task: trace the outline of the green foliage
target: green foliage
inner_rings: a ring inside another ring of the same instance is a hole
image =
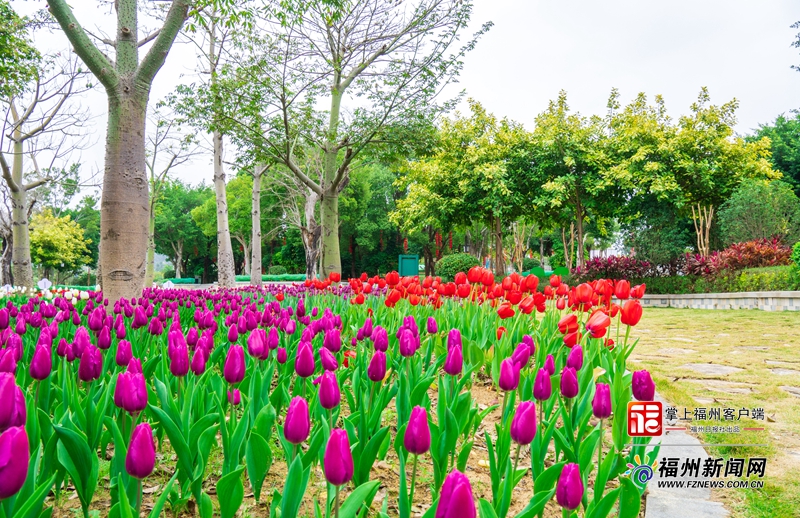
[[[768,182],[753,180],[746,180],[741,185],[725,203],[718,214],[724,243],[728,244],[765,238],[778,237],[785,243],[790,244],[800,241],[800,199],[793,191],[790,185],[781,181]]]
[[[791,256],[791,259],[794,264],[800,266],[800,242],[794,244]]]
[[[32,261],[46,269],[53,269],[59,271],[70,271],[89,263],[91,259],[83,229],[67,215],[59,218],[55,217],[50,210],[46,209],[40,213],[34,215],[31,219],[30,241]]]
[[[770,143],[769,148],[771,152],[770,160],[774,168],[783,174],[782,180],[790,184],[794,190],[796,194],[800,195],[800,112],[795,110],[790,116],[780,115],[771,124],[761,125],[754,136],[747,137],[750,141],[767,137]]]
[[[441,276],[443,280],[452,281],[455,275],[460,272],[466,272],[472,267],[480,265],[479,260],[470,254],[462,253],[457,253],[445,256],[437,262],[436,269],[437,275]]]
[[[99,200],[93,196],[85,196],[81,200],[76,208],[64,210],[61,214],[68,216],[82,227],[90,257],[89,266],[96,267],[99,257],[100,229],[100,211],[97,206]]]
[[[175,269],[173,268],[167,267],[163,272],[163,278],[166,279],[170,279],[175,278]]]
[[[193,217],[192,211],[210,200],[213,205],[213,193],[208,187],[202,184],[198,186],[189,186],[177,180],[167,182],[163,187],[156,207],[155,228],[155,238],[156,252],[167,255],[175,266],[179,256],[181,263],[185,263],[202,255],[210,255],[210,248],[212,239],[205,235]],[[165,271],[165,278],[176,276],[173,270],[169,276]],[[181,276],[183,276],[184,266],[181,264]]]
[[[646,283],[648,294],[680,294],[703,293],[724,293],[758,291],[793,291],[800,290],[800,268],[796,265],[746,269],[739,272],[727,272],[712,278],[705,278],[697,276],[677,276],[631,279],[632,284]]]
[[[520,273],[529,271],[533,268],[540,266],[541,264],[539,260],[534,258],[526,257],[523,260],[523,264],[522,271],[518,273]]]
[[[281,265],[275,265],[270,267],[268,271],[269,275],[282,275],[287,273],[287,269],[283,266]]]
[[[28,18],[21,17],[14,11],[6,0],[0,0],[0,98],[5,99],[15,96],[24,90],[26,84],[35,77],[41,54],[36,50],[28,34],[27,28]]]
[[[268,274],[262,275],[262,281],[267,282],[303,282],[306,278],[305,274],[294,274],[286,273],[284,274]],[[234,279],[238,282],[250,282],[251,276],[247,275],[237,275]]]

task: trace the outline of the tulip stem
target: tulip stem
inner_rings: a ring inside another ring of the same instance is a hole
[[[413,506],[413,499],[414,495],[415,485],[417,470],[418,455],[414,453],[414,458],[412,472],[411,484],[409,500],[409,507]]]
[[[562,508],[562,517],[565,518],[570,518],[571,514],[571,510],[569,510],[566,508]]]
[[[598,465],[598,471],[601,464],[602,456],[602,450],[604,434],[603,424],[603,420],[601,417],[600,422],[600,437],[598,441],[598,461],[597,467]]]
[[[293,449],[292,462],[297,458],[298,452],[297,453],[298,446],[297,444],[293,444]]]
[[[376,383],[372,383],[370,391],[369,402],[369,408],[372,408],[374,395],[375,387]]]
[[[514,468],[512,472],[512,484],[513,482],[514,477],[515,479],[519,458],[520,456],[521,444],[518,443],[517,445],[514,464]]]
[[[505,391],[504,396],[502,408],[501,422],[505,427],[506,413],[506,405],[507,407],[508,396],[509,392]]]
[[[135,508],[137,517],[140,516],[141,503],[142,499],[142,479],[137,479],[137,486],[138,488],[137,493],[136,506]],[[124,487],[121,489],[124,491]]]
[[[335,495],[334,514],[334,518],[339,518],[339,498],[340,486],[336,485],[338,486],[335,486]]]
[[[333,424],[332,409],[329,409],[328,411],[329,429],[332,430],[333,430]]]

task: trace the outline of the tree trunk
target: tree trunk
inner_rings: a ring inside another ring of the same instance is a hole
[[[262,242],[261,219],[260,205],[261,193],[261,179],[266,167],[257,165],[254,170],[252,194],[252,235],[251,239],[252,251],[250,275],[251,279],[251,285],[256,286],[262,286]]]
[[[112,301],[124,298],[129,299],[140,296],[145,277],[149,219],[148,179],[145,169],[145,118],[148,90],[138,90],[132,85],[121,85],[122,93],[113,95],[109,91],[109,108],[104,176],[101,203],[101,238],[99,246],[101,268],[99,270],[100,283],[105,297]]]
[[[149,206],[148,243],[146,261],[146,265],[144,285],[146,287],[152,286],[154,279],[154,262],[155,248],[154,237],[155,217],[154,204],[152,199]]]
[[[321,200],[320,208],[321,212],[321,221],[323,229],[322,234],[322,270],[321,274],[326,277],[332,272],[336,272],[341,273],[341,263],[339,237],[338,193],[327,190]]]
[[[14,152],[12,171],[12,177],[16,185],[17,189],[9,189],[12,206],[12,256],[11,261],[13,277],[16,285],[30,288],[34,287],[30,248],[30,242],[27,195],[27,191],[23,183],[23,145],[16,141],[13,146]]]
[[[0,257],[0,285],[14,285],[13,278],[11,274],[11,258],[12,244],[10,235],[3,237],[3,247],[2,254]]]
[[[710,231],[713,219],[714,211],[714,206],[703,206],[699,204],[692,206],[692,217],[697,239],[697,245],[698,253],[704,257],[710,255]]]
[[[300,228],[305,252],[306,264],[306,278],[311,279],[316,277],[319,270],[319,261],[321,257],[320,250],[320,243],[322,231],[322,226],[317,224],[315,214],[316,203],[318,198],[317,194],[312,190],[308,188],[305,200],[303,221],[306,224]]]
[[[503,253],[502,230],[502,220],[499,216],[494,218],[495,226],[495,253],[496,257],[495,268],[495,275],[498,279],[498,281],[505,277],[505,266]]]
[[[238,235],[233,236],[240,245],[242,249],[244,262],[242,272],[243,275],[247,275],[250,271],[250,247],[242,235]]]
[[[177,243],[173,243],[172,246],[175,253],[175,259],[174,263],[175,269],[175,278],[181,278],[182,272],[182,257],[183,245],[182,241]]]
[[[233,253],[229,225],[226,191],[225,173],[222,162],[223,135],[216,130],[213,134],[214,170],[214,182],[217,214],[218,282],[221,287],[233,287],[235,283],[235,277]]]

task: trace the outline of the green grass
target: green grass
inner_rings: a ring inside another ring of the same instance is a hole
[[[653,373],[659,393],[682,412],[682,408],[764,408],[766,421],[744,420],[731,423],[746,427],[765,427],[765,431],[743,432],[739,434],[709,433],[698,434],[702,442],[763,444],[767,447],[747,448],[717,448],[708,451],[713,455],[745,457],[764,456],[768,458],[764,490],[732,489],[714,493],[714,497],[724,502],[734,517],[755,517],[798,516],[800,507],[800,400],[780,387],[800,387],[800,374],[778,375],[770,369],[783,369],[800,372],[800,338],[796,335],[800,325],[800,313],[735,310],[647,309],[635,333],[641,337],[632,358],[631,369],[646,368]],[[741,370],[727,375],[701,374],[686,365],[709,363],[733,367]],[[734,388],[734,393],[726,392],[719,382]],[[695,422],[696,425],[714,425],[714,422]]]

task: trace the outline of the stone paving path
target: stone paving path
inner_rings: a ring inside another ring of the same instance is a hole
[[[658,488],[659,472],[656,468],[654,476],[648,483],[645,518],[674,518],[678,516],[685,516],[695,518],[726,518],[729,514],[722,504],[711,500],[711,490],[703,488]],[[664,456],[680,458],[679,467],[687,457],[693,459],[701,458],[701,464],[709,456],[697,438],[683,431],[668,431],[662,437],[659,455],[659,462]],[[656,393],[656,400],[666,404],[667,402]]]

